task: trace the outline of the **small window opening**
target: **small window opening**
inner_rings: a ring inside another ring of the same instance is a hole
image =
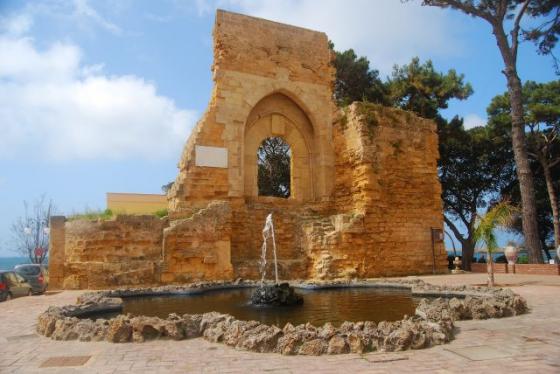
[[[286,198],[290,197],[291,189],[291,150],[289,145],[281,137],[270,137],[263,141],[257,151],[258,175],[258,190],[260,196],[270,196]]]

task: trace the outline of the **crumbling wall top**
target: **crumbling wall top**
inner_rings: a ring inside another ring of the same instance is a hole
[[[218,9],[214,31],[214,61],[213,70],[216,75],[221,69],[248,73],[273,78],[332,86],[334,74],[334,68],[331,63],[332,57],[332,52],[328,44],[328,39],[325,33],[225,11]]]

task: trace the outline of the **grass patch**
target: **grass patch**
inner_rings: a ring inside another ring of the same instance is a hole
[[[166,209],[161,209],[153,213],[156,216],[160,218],[162,218],[168,216],[168,209],[164,208]]]
[[[100,210],[87,210],[83,213],[76,213],[69,216],[66,219],[70,221],[79,220],[98,221],[96,220],[106,221],[110,220],[114,218],[119,214],[132,215],[153,215],[162,218],[168,216],[168,209],[167,208],[156,211],[152,213],[139,213],[129,214],[122,212],[114,212],[110,209]]]
[[[340,119],[340,127],[342,131],[345,131],[347,128],[348,122],[348,118],[346,112],[346,110],[344,110],[343,114]]]
[[[402,146],[402,140],[399,139],[391,143],[392,146],[394,150],[393,155],[396,157],[401,154],[403,153]]]
[[[67,219],[71,221],[74,220],[88,220],[92,221],[96,220],[100,220],[104,221],[112,219],[114,216],[112,209],[106,209],[102,211],[94,211],[96,210],[87,211],[84,213],[79,213],[71,215]]]
[[[377,117],[377,113],[383,108],[380,105],[366,102],[359,102],[357,106],[357,113],[365,123],[367,128],[369,140],[373,140],[375,133],[375,129],[380,125]]]

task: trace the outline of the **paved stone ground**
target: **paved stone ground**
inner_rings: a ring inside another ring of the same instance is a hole
[[[313,357],[287,356],[239,351],[223,345],[210,343],[201,338],[182,341],[156,341],[144,343],[113,344],[105,342],[57,342],[35,334],[36,316],[50,305],[62,305],[74,302],[80,292],[68,291],[56,294],[21,298],[0,304],[0,373],[169,373],[252,373],[261,372],[284,373],[416,373],[461,373],[466,371],[476,373],[560,373],[560,276],[497,275],[497,282],[509,286],[528,300],[531,312],[523,316],[483,321],[464,321],[457,323],[459,330],[455,340],[449,344],[422,350],[391,353],[376,353]],[[463,274],[464,275],[428,276],[420,278],[435,284],[482,284],[486,277],[482,274]]]

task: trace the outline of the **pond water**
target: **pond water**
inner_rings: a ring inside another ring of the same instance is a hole
[[[413,315],[419,300],[412,297],[408,290],[403,290],[372,288],[339,288],[315,290],[297,290],[304,298],[304,305],[284,307],[256,306],[248,304],[252,289],[248,288],[215,290],[196,295],[147,297],[132,297],[123,299],[123,313],[129,313],[135,315],[157,316],[165,319],[170,313],[185,314],[199,314],[213,311],[230,314],[241,320],[255,320],[271,325],[282,327],[288,322],[294,325],[303,324],[309,322],[317,326],[330,322],[337,326],[346,321],[392,321],[402,319],[404,315]]]

